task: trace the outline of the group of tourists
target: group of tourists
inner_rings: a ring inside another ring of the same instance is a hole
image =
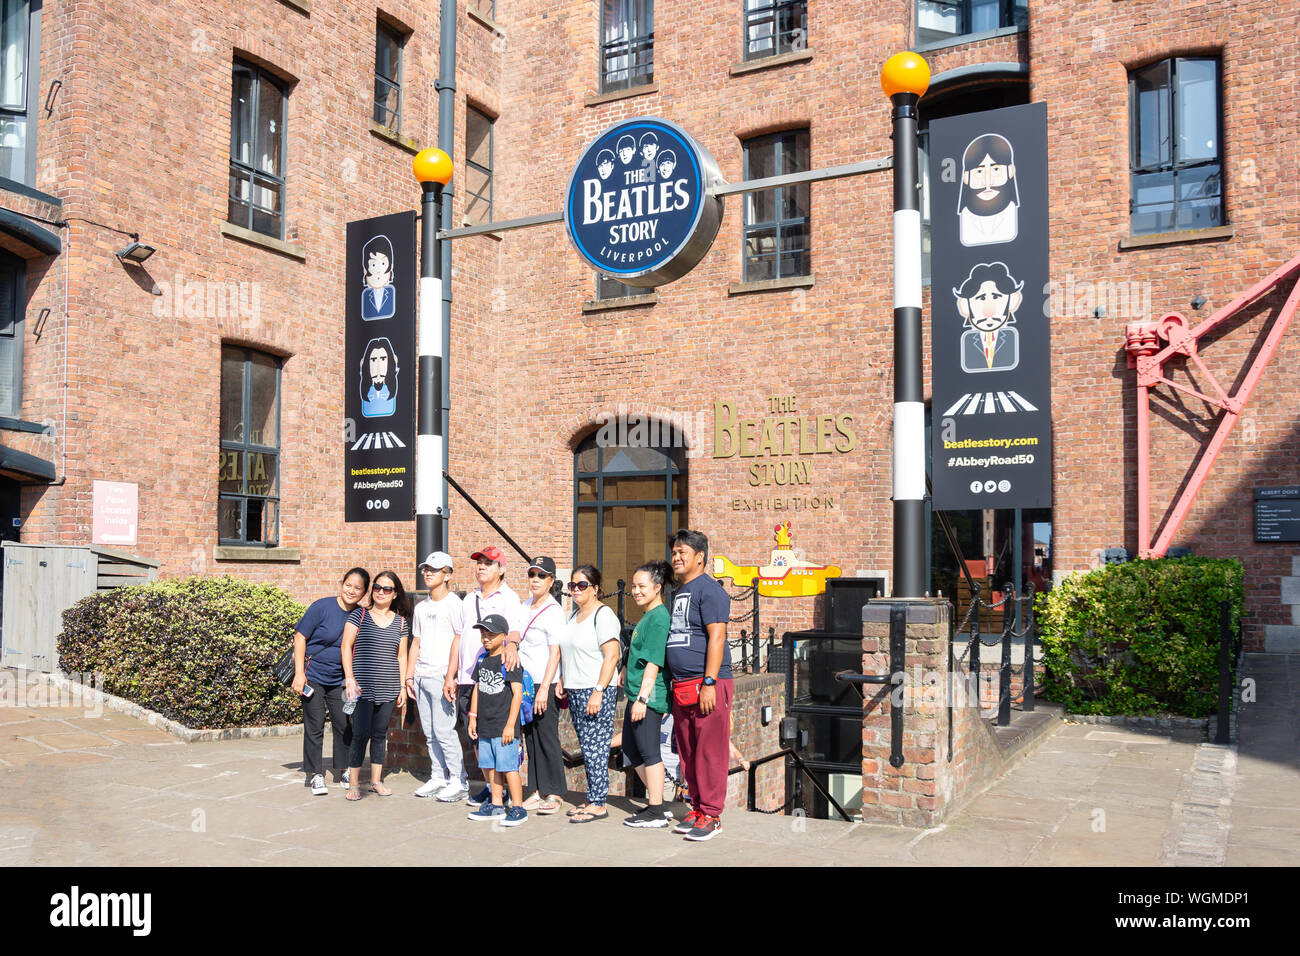
[[[671,538],[671,562],[652,561],[635,570],[629,591],[642,612],[624,654],[621,621],[602,600],[601,571],[588,563],[574,569],[567,587],[572,603],[567,613],[552,594],[557,568],[552,558],[538,555],[527,564],[527,594],[522,600],[506,582],[506,559],[496,546],[471,553],[476,586],[462,598],[450,588],[454,562],[444,551],[431,553],[418,568],[429,596],[414,607],[397,574],[353,568],[344,575],[338,595],[313,602],[294,630],[294,691],[303,697],[305,773],[314,794],[328,793],[323,766],[324,717],[328,708],[333,735],[333,769],[353,801],[362,799],[360,768],[369,746],[371,794],[392,795],[381,779],[389,720],[414,700],[428,745],[431,777],[414,794],[444,802],[469,801],[469,819],[510,827],[563,810],[566,787],[560,737],[560,712],[567,708],[584,756],[586,800],[568,811],[569,823],[582,824],[608,819],[609,766],[620,688],[626,698],[620,744],[624,759],[646,786],[647,806],[623,821],[636,828],[669,828],[699,842],[720,831],[730,757],[731,659],[725,635],[731,600],[719,583],[705,572],[709,539],[698,531],[680,530]],[[680,822],[664,809],[665,759],[676,753],[692,808]],[[486,786],[470,797],[464,747],[474,749]],[[525,801],[520,770],[526,748],[529,797]],[[671,613],[664,600],[673,585]]]

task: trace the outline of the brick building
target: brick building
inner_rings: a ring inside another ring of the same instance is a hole
[[[416,207],[411,155],[436,140],[439,5],[428,0],[281,0],[193,5],[26,0],[5,5],[0,241],[8,311],[0,334],[3,533],[31,541],[88,543],[96,480],[138,486],[137,552],[171,575],[224,573],[282,584],[303,601],[329,591],[346,566],[411,568],[415,534],[409,522],[344,524],[342,466],[343,233],[347,221]],[[910,47],[926,55],[934,75],[921,120],[1026,102],[1048,104],[1052,280],[1062,288],[1053,319],[1054,508],[1025,516],[1026,574],[1090,568],[1104,547],[1137,548],[1133,378],[1123,358],[1125,324],[1174,310],[1204,316],[1300,251],[1292,145],[1298,9],[1271,4],[883,0],[877,3],[483,0],[462,3],[457,26],[455,224],[559,211],[574,159],[597,134],[623,118],[651,114],[676,122],[712,152],[728,182],[888,156],[889,112],[877,75],[889,54]],[[884,579],[890,570],[891,192],[886,172],[729,199],[713,249],[688,276],[649,292],[602,281],[576,258],[559,223],[454,240],[449,471],[527,551],[554,554],[560,567],[598,559],[612,582],[662,550],[668,529],[688,525],[709,532],[714,551],[739,565],[764,564],[780,521],[809,560]],[[1247,567],[1248,647],[1284,646],[1300,623],[1280,594],[1295,546],[1253,543],[1250,494],[1257,484],[1300,484],[1296,410],[1300,340],[1289,335],[1175,542],[1200,554],[1241,557]],[[1200,448],[1209,411],[1190,401],[1153,426],[1155,521]],[[843,430],[784,455],[747,455],[726,437],[740,422],[794,416],[815,434],[827,416]],[[1206,360],[1230,382],[1283,298],[1273,294],[1206,351]],[[996,579],[1009,576],[1009,513],[962,517],[965,557],[1001,553]],[[622,418],[633,447],[639,419],[679,426],[682,446],[613,448],[600,428]],[[497,537],[453,492],[449,549],[464,555]],[[820,598],[766,601],[762,629],[813,625]],[[953,560],[934,546],[935,587],[951,588]],[[120,259],[132,236],[158,251],[138,266]]]

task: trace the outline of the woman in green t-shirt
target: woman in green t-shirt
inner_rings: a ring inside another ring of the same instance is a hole
[[[660,748],[660,731],[662,720],[668,709],[667,687],[663,674],[666,644],[670,628],[670,615],[663,601],[664,588],[673,573],[666,561],[655,561],[643,565],[633,574],[630,592],[643,614],[632,635],[626,666],[625,691],[629,703],[625,712],[622,736],[622,751],[645,785],[649,806],[625,820],[625,825],[640,828],[662,828],[669,825],[670,819],[663,811],[664,771]]]

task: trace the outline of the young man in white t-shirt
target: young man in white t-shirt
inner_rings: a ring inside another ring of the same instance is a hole
[[[443,691],[445,699],[457,707],[461,726],[467,730],[469,707],[475,684],[473,675],[477,658],[483,650],[479,632],[473,626],[490,614],[501,614],[511,626],[501,653],[507,670],[519,667],[518,646],[520,639],[520,599],[505,581],[505,555],[493,545],[472,553],[469,558],[475,562],[475,576],[478,587],[466,594],[463,603],[463,626],[451,646]],[[468,801],[474,807],[489,799],[489,789],[484,785],[483,790]],[[463,770],[459,782],[463,793],[451,799],[459,799],[468,792],[468,775]]]
[[[430,596],[415,608],[412,627],[412,643],[407,657],[411,671],[406,676],[407,689],[416,700],[422,727],[427,740],[431,764],[430,780],[415,791],[417,797],[435,796],[449,803],[465,794],[463,754],[456,728],[457,719],[456,706],[444,698],[443,690],[452,643],[464,627],[462,600],[449,589],[453,566],[450,556],[443,552],[433,552],[419,567]]]

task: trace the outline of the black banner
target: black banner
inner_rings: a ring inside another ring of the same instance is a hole
[[[414,514],[415,415],[418,360],[415,349],[416,282],[415,211],[348,223],[346,237],[345,324],[345,521],[410,521]]]
[[[936,120],[930,126],[930,210],[932,245],[932,323],[933,507],[942,510],[1051,507],[1051,425],[1046,104],[1032,104]]]

